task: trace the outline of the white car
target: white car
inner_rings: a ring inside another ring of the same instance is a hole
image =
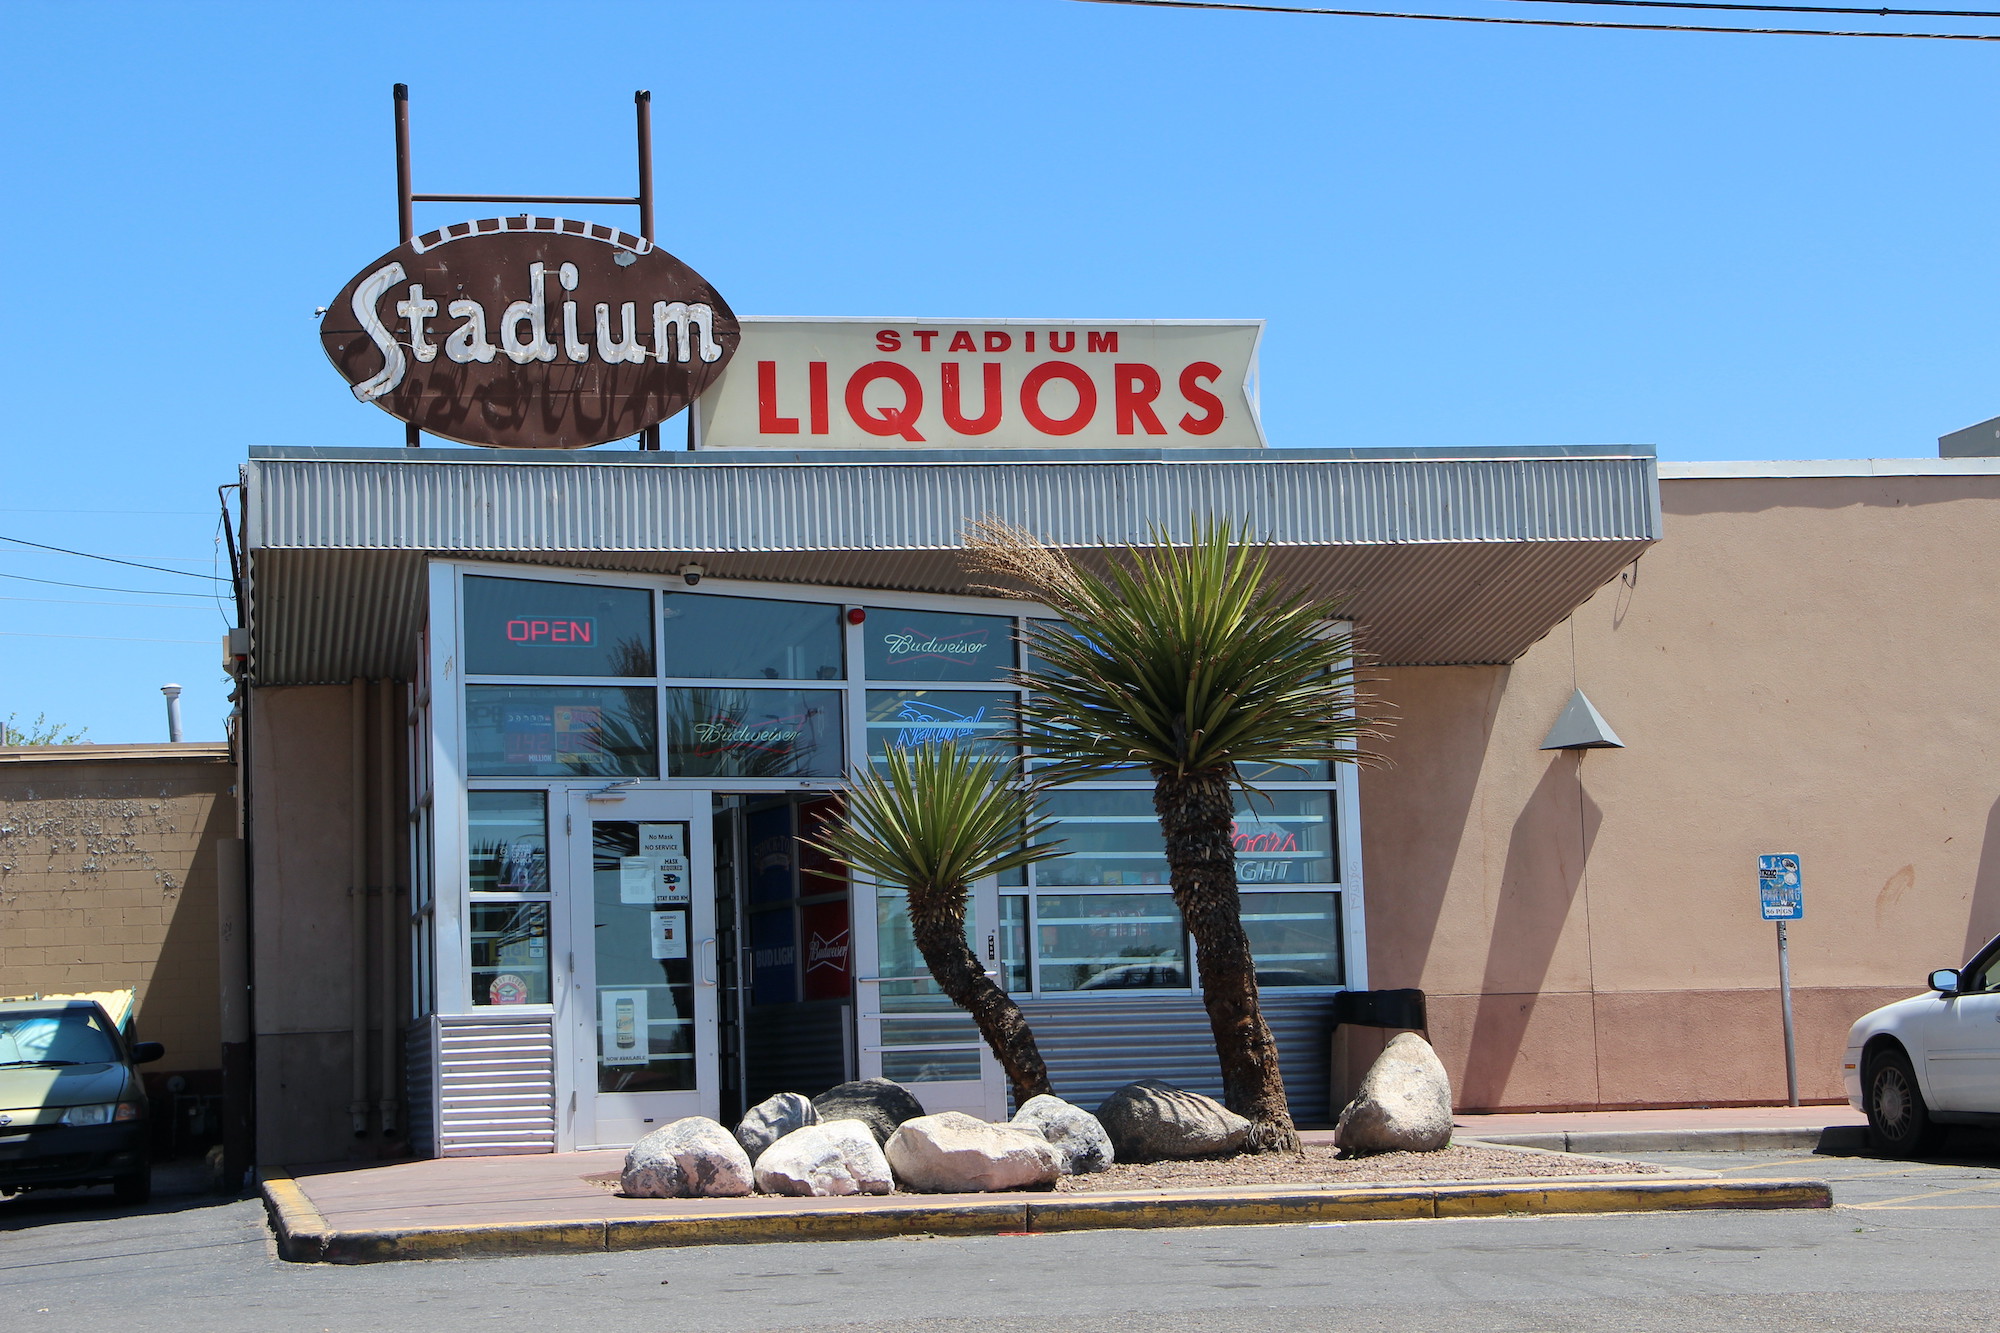
[[[1867,1114],[1873,1146],[1895,1155],[1916,1155],[1937,1148],[1946,1124],[2000,1123],[2000,938],[1985,945],[1964,968],[1933,971],[1926,994],[1885,1006],[1863,1016],[1850,1030],[1842,1071],[1850,1104]]]

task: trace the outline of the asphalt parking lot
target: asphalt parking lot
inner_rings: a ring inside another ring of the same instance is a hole
[[[1920,1163],[1794,1153],[1656,1153],[1651,1159],[1740,1175],[1816,1175],[1834,1183],[1834,1210],[1546,1217],[775,1245],[339,1267],[278,1262],[256,1201],[214,1199],[164,1181],[153,1205],[123,1211],[105,1193],[17,1197],[0,1203],[0,1325],[12,1330],[91,1330],[121,1327],[376,1333],[484,1327],[566,1330],[850,1330],[854,1333],[988,1333],[1210,1330],[1251,1333],[1362,1327],[1509,1333],[1514,1330],[1911,1329],[1986,1327],[2000,1281],[2000,1235],[1989,1219],[2000,1206],[2000,1151],[1986,1144]]]

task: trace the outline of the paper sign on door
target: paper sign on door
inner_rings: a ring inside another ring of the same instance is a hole
[[[625,904],[649,904],[653,903],[660,872],[658,858],[643,855],[623,857],[620,861],[620,903]]]
[[[642,1065],[649,1063],[647,992],[642,989],[627,990],[604,990],[600,992],[601,1018],[600,1026],[601,1046],[600,1064],[605,1066]]]
[[[653,901],[685,904],[691,902],[690,885],[691,868],[686,852],[686,825],[682,823],[640,824],[640,850],[643,857],[653,860],[657,866]]]
[[[650,933],[652,957],[656,960],[683,959],[688,958],[688,949],[686,923],[688,913],[677,911],[655,911],[650,914],[651,924]]]

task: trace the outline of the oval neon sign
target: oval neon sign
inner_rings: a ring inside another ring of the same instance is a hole
[[[682,411],[719,376],[741,339],[737,320],[719,294],[687,265],[642,239],[600,224],[549,218],[521,217],[463,223],[416,238],[382,256],[347,284],[329,308],[320,329],[323,348],[358,398],[438,436],[469,444],[507,448],[581,448],[631,436]]]

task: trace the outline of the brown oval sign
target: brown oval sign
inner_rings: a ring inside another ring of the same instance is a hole
[[[740,342],[739,323],[716,291],[687,265],[646,241],[606,226],[551,218],[519,217],[462,223],[414,239],[377,259],[338,294],[320,326],[323,348],[358,398],[436,435],[469,444],[513,448],[582,448],[634,435],[684,409],[717,378]]]

